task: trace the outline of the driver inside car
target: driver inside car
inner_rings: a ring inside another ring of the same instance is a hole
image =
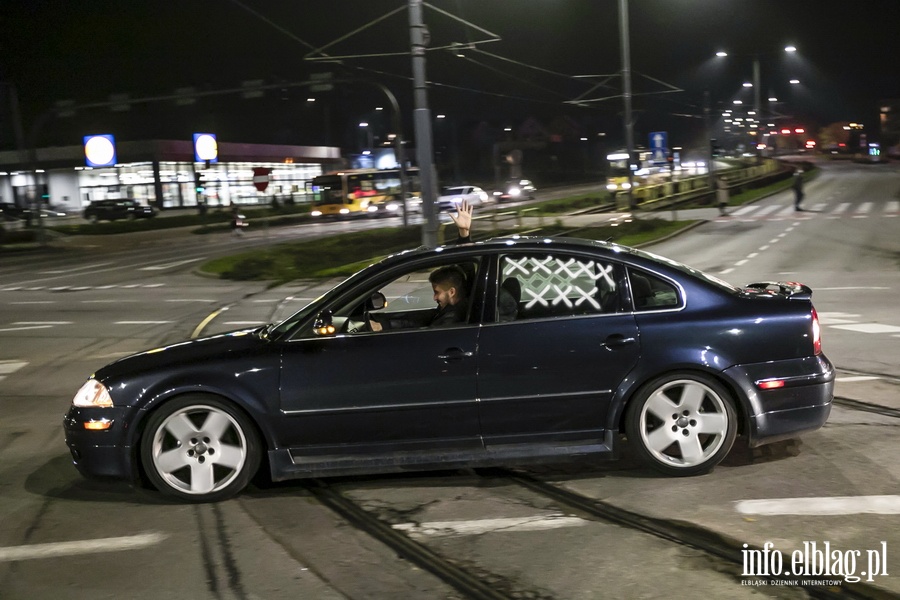
[[[401,317],[385,318],[369,314],[369,324],[371,331],[378,331],[416,327],[441,327],[465,322],[468,314],[468,300],[466,296],[467,273],[460,266],[450,265],[438,268],[429,275],[433,293],[433,298],[437,305],[433,312],[426,319],[416,321]],[[471,242],[470,232],[473,208],[468,202],[462,201],[456,215],[450,214],[451,218],[457,226],[458,232],[457,244]]]

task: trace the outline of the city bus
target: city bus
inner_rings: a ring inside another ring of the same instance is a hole
[[[313,178],[309,185],[309,193],[313,200],[310,214],[314,217],[330,217],[389,216],[402,214],[400,173],[399,169],[352,169],[328,173]],[[406,169],[408,189],[407,208],[409,210],[421,205],[421,197],[418,173],[418,168]]]

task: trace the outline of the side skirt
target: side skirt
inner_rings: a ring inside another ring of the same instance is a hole
[[[614,434],[608,430],[602,443],[576,443],[530,444],[495,446],[480,450],[426,450],[414,452],[399,452],[364,455],[307,455],[291,449],[280,449],[268,451],[272,481],[311,477],[334,476],[468,468],[475,467],[506,466],[558,461],[562,459],[588,455],[609,455],[614,458]]]

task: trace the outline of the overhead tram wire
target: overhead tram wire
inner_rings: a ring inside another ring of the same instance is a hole
[[[313,45],[246,4],[240,0],[230,0],[236,5],[311,51],[304,59],[315,62],[327,62],[338,65],[345,69],[411,81],[412,77],[356,65],[346,65],[342,60],[409,55],[409,51],[343,55],[339,56],[327,55],[323,51],[339,42],[349,38],[379,22],[397,14],[406,7],[399,7],[355,30],[323,46],[317,48]],[[480,49],[476,44],[500,41],[500,37],[487,30],[428,3],[423,4],[429,8],[469,27],[491,36],[487,39],[472,41],[461,44],[456,42],[438,47],[428,48],[428,51],[459,49],[462,44],[466,49],[491,58],[545,74],[559,77],[581,83],[590,76],[568,74],[544,68]],[[486,96],[542,104],[557,105],[561,102],[489,91],[431,80],[427,84],[438,88],[451,89]],[[595,108],[592,104],[620,97],[620,95],[591,99],[583,99],[590,90],[573,99],[565,100],[561,104],[576,105],[586,108]],[[643,75],[649,79],[673,89],[636,95],[651,95],[683,91],[655,78]],[[494,73],[497,69],[473,59],[468,59],[471,63]],[[512,77],[504,71],[503,76],[549,91],[543,87],[519,78]],[[320,57],[312,57],[313,54],[324,54]],[[605,88],[605,80],[600,86]],[[595,84],[591,89],[595,89],[599,86]]]
[[[318,48],[239,0],[231,0],[231,2],[311,51],[305,58],[312,61],[326,61],[359,71],[412,81],[411,77],[359,66],[350,67],[341,60],[365,58],[408,55],[410,51],[396,52],[388,52],[373,54],[336,56],[326,55],[316,58],[309,58],[313,54],[324,54],[323,50],[351,37],[375,24],[396,14],[404,8],[402,6],[327,44]],[[495,59],[504,61],[537,71],[578,81],[579,77],[557,72],[478,49],[474,44],[499,41],[500,37],[493,33],[430,4],[424,3],[430,8],[462,24],[491,36],[489,39],[465,42],[466,50],[473,50]],[[428,81],[429,85],[495,97],[547,104],[559,104],[556,102],[480,90],[432,81]],[[447,45],[428,49],[430,51],[455,49],[459,47],[459,42]],[[488,65],[478,65],[488,69]],[[472,63],[479,64],[476,60]]]

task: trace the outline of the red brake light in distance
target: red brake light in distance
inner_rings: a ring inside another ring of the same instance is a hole
[[[812,333],[814,350],[814,354],[817,355],[821,354],[822,350],[821,335],[821,330],[816,310],[812,307]]]

